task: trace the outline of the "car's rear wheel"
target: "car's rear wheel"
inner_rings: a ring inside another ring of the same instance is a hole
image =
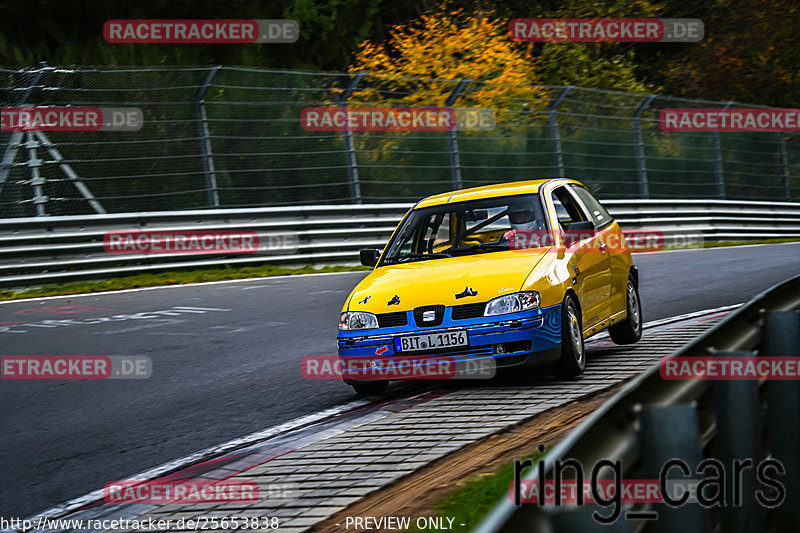
[[[640,339],[642,334],[641,305],[638,290],[633,276],[628,277],[626,289],[627,311],[627,319],[608,328],[609,334],[613,342],[617,344],[623,345],[636,343]]]
[[[583,373],[586,363],[586,357],[582,331],[582,324],[580,312],[573,296],[567,294],[562,305],[561,348],[561,355],[560,359],[553,369],[553,373],[559,378],[567,378],[574,377]]]
[[[356,393],[362,396],[372,396],[382,394],[388,388],[389,382],[387,381],[366,381],[364,382],[351,382],[350,385],[352,386]]]

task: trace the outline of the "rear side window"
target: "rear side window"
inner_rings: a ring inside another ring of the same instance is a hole
[[[594,222],[596,228],[600,229],[612,223],[613,219],[606,209],[601,205],[599,201],[590,191],[583,187],[572,184],[571,187],[573,191],[583,203],[586,208],[589,212],[590,219]]]

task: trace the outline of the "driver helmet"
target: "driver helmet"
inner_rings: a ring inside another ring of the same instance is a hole
[[[528,231],[538,229],[538,221],[536,220],[535,213],[531,206],[526,204],[509,205],[508,214],[509,221],[512,229],[519,231]]]

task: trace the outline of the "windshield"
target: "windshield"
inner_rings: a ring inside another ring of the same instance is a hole
[[[513,230],[540,230],[548,228],[538,193],[508,196],[465,202],[458,202],[413,210],[400,226],[390,242],[379,266],[424,260],[428,260],[509,250],[508,233]]]

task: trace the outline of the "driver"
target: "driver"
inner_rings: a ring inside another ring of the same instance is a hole
[[[503,238],[507,240],[513,248],[513,245],[518,232],[530,232],[534,230],[541,229],[539,222],[536,218],[534,212],[529,206],[521,205],[513,205],[508,207],[508,217],[512,229],[504,234]]]

